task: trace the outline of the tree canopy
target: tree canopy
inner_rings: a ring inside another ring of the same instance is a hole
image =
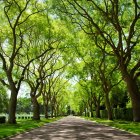
[[[0,98],[1,108],[0,112],[8,112],[9,116],[8,121],[10,123],[16,123],[16,112],[33,112],[33,119],[40,120],[40,112],[45,114],[45,118],[73,113],[79,115],[87,115],[101,117],[100,110],[107,110],[108,119],[113,120],[113,108],[127,108],[128,106],[133,108],[133,121],[140,121],[140,66],[140,57],[139,53],[140,39],[140,2],[136,0],[125,1],[121,0],[90,0],[86,1],[68,0],[59,0],[55,1],[45,0],[25,0],[21,1],[15,0],[1,0],[0,5],[0,84],[1,89]],[[24,83],[29,89],[27,97],[18,98],[19,91]],[[10,90],[10,99],[8,99],[8,94]],[[32,103],[32,109],[28,108]],[[25,104],[21,105],[23,102],[27,102]]]

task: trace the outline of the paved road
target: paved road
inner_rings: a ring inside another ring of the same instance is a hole
[[[117,130],[110,127],[101,125],[93,122],[82,119],[78,117],[69,116],[58,121],[48,124],[45,125],[45,126],[38,128],[26,133],[18,135],[15,137],[8,139],[11,140],[140,140],[140,136],[133,135],[129,133],[122,131]]]

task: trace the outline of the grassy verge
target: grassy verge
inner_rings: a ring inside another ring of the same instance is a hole
[[[17,120],[17,124],[14,125],[10,124],[0,124],[0,139],[13,135],[24,132],[28,130],[32,130],[31,129],[39,127],[45,124],[46,123],[50,123],[59,119],[61,118],[51,118],[49,119],[41,119],[40,121],[30,120]]]
[[[103,124],[117,128],[128,131],[129,132],[136,133],[134,134],[139,134],[140,136],[140,123],[136,122],[128,121],[121,120],[117,120],[109,121],[111,120],[102,119],[94,118],[84,117],[85,119],[98,122],[99,123]]]

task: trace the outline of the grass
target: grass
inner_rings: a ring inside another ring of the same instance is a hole
[[[51,118],[49,119],[41,119],[40,121],[30,120],[32,119],[28,120],[26,120],[22,119],[24,120],[20,119],[22,120],[17,120],[17,124],[6,124],[8,123],[4,124],[0,124],[0,139],[10,136],[24,132],[28,130],[32,130],[31,129],[39,127],[45,124],[46,123],[50,123],[59,119],[61,118]]]
[[[84,117],[84,118],[89,120],[98,122],[99,123],[114,127],[120,129],[130,132],[137,134],[139,134],[140,136],[140,123],[138,122],[127,121],[121,120],[112,120],[114,121],[104,119],[94,118]]]

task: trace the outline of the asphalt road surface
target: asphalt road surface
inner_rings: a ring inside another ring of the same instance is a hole
[[[131,134],[127,132],[118,130],[110,127],[108,126],[101,125],[90,121],[85,120],[81,118],[72,116],[68,116],[58,121],[51,123],[45,125],[41,127],[30,131],[22,134],[20,134],[11,138],[8,139],[11,140],[140,140],[140,136]]]

